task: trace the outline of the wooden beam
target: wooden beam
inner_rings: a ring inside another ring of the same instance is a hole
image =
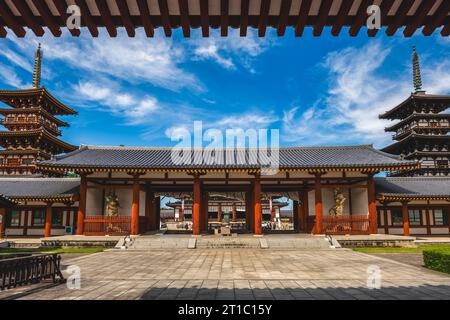
[[[229,8],[229,0],[221,0],[221,35],[222,37],[226,37],[228,34],[228,28]]]
[[[248,23],[249,5],[249,0],[241,0],[241,7],[240,26],[240,35],[241,37],[245,37],[247,34]]]
[[[172,33],[171,25],[170,22],[168,5],[167,0],[158,0],[161,16],[162,26],[163,24],[164,32],[166,37],[171,37]]]
[[[259,21],[258,26],[258,36],[260,37],[264,37],[266,32],[267,24],[268,20],[268,16],[270,8],[270,0],[261,0],[260,13]]]
[[[448,24],[442,29],[441,34],[442,36],[446,37],[450,35],[450,24]]]
[[[295,36],[298,36],[296,37],[302,36],[304,29],[305,25],[306,25],[309,14],[309,12],[311,8],[312,0],[303,0],[300,7],[297,22],[295,28]]]
[[[13,14],[8,5],[3,1],[1,1],[0,4],[0,15],[2,19],[5,23],[7,27],[8,27],[13,31],[16,36],[21,38],[25,36],[26,32],[24,28],[20,25],[16,18]]]
[[[180,11],[180,17],[183,34],[184,38],[189,38],[190,36],[190,28],[189,9],[188,2],[185,0],[178,0],[179,7]]]
[[[333,0],[322,0],[319,11],[317,21],[315,25],[313,30],[313,34],[315,37],[319,37],[322,33],[324,26],[329,15],[330,10],[333,3]]]
[[[416,12],[412,22],[408,25],[406,27],[403,32],[403,33],[405,37],[411,37],[416,31],[423,23],[428,14],[438,0],[431,0],[427,1],[422,1]]]
[[[349,34],[353,37],[357,36],[360,30],[365,23],[367,19],[368,15],[367,14],[367,8],[375,1],[373,0],[363,0],[358,10],[355,22],[353,24],[350,29]]]
[[[381,26],[383,25],[383,21],[385,21],[387,16],[395,2],[395,0],[383,0],[383,1],[380,7],[380,11]],[[371,37],[375,37],[377,34],[379,30],[380,29],[371,29],[367,31],[368,36]]]
[[[47,27],[55,37],[60,37],[62,33],[56,18],[51,12],[44,0],[32,0],[32,1],[42,18]]]
[[[65,1],[53,1],[59,13],[60,17],[60,21],[61,25],[66,25],[68,17],[67,10],[68,7]],[[81,32],[80,33],[80,29],[68,29],[72,36],[79,37]]]
[[[137,0],[138,10],[139,8],[142,23],[147,37],[153,37],[154,35],[154,27],[152,21],[151,23],[151,18],[150,11],[148,5],[147,0]]]
[[[336,20],[332,27],[331,34],[336,37],[337,35],[338,37],[345,23],[348,18],[348,15],[352,7],[353,3],[352,1],[345,1],[343,2],[342,2],[341,6],[338,12]]]
[[[45,32],[43,28],[36,22],[36,18],[31,10],[25,0],[17,0],[13,3],[22,16],[24,20],[30,28],[35,34],[35,35],[40,37],[44,35]]]
[[[292,0],[286,0],[281,2],[280,14],[279,16],[277,28],[277,35],[282,37],[285,33],[286,28],[288,21],[290,9],[292,4]]]
[[[393,36],[397,30],[401,27],[404,22],[406,18],[407,14],[413,5],[415,1],[416,0],[403,0],[397,11],[395,15],[395,23],[390,25],[386,30],[386,34],[389,36]]]
[[[108,8],[107,0],[96,0],[96,4],[100,12],[102,20],[107,30],[110,37],[117,37],[117,31],[116,27],[113,23],[112,18],[109,7]]]
[[[200,16],[201,22],[202,36],[205,37],[209,37],[209,11],[208,0],[200,0]]]
[[[81,18],[84,22],[93,37],[98,37],[99,33],[96,25],[93,21],[91,14],[88,7],[86,3],[86,1],[80,0],[75,0],[76,4],[80,7],[81,14]]]
[[[7,36],[7,32],[5,28],[2,26],[0,26],[0,38],[5,38]]]
[[[131,37],[135,37],[135,26],[131,19],[129,10],[128,5],[126,1],[116,1],[117,5],[119,9],[122,21],[125,28],[128,36]]]
[[[431,20],[430,23],[425,26],[422,31],[422,34],[426,36],[430,36],[443,22],[446,17],[447,17],[450,10],[450,1],[443,1],[439,7],[436,11]]]

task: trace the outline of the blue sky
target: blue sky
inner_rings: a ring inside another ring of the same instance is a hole
[[[205,128],[225,129],[230,128],[279,128],[281,145],[290,146],[373,144],[378,148],[390,143],[390,134],[382,131],[387,123],[378,119],[377,115],[406,99],[412,90],[411,61],[411,47],[416,44],[421,58],[424,88],[430,93],[450,94],[450,39],[440,37],[438,33],[428,39],[418,34],[409,40],[399,36],[388,38],[380,33],[377,38],[369,39],[363,31],[358,38],[351,38],[344,32],[335,39],[327,28],[320,38],[313,38],[309,29],[302,38],[294,38],[292,29],[282,38],[276,37],[274,30],[268,30],[266,38],[259,39],[251,29],[248,38],[239,38],[237,30],[230,30],[230,38],[220,38],[216,29],[210,38],[201,38],[199,29],[194,31],[190,39],[182,38],[180,30],[176,30],[172,39],[165,38],[161,30],[157,30],[155,38],[146,38],[139,29],[136,38],[128,38],[122,29],[116,39],[109,38],[103,30],[99,39],[92,39],[84,29],[80,38],[72,38],[65,29],[62,38],[45,37],[37,38],[30,34],[22,40],[12,35],[0,41],[0,89],[30,88],[33,59],[38,42],[42,42],[44,54],[42,84],[63,102],[79,111],[79,116],[64,117],[72,126],[64,130],[64,139],[74,144],[145,146],[174,146],[168,135],[176,128],[192,129],[194,120],[202,120]]]

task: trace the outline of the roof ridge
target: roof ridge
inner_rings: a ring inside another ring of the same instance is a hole
[[[24,177],[0,177],[0,181],[78,181],[81,179],[78,177],[69,177],[65,178],[49,177],[34,177],[30,178]]]
[[[83,148],[87,150],[149,150],[168,150],[175,149],[178,147],[162,146],[161,147],[155,146],[107,146],[85,145],[81,145],[79,149]],[[352,145],[330,146],[282,146],[278,148],[281,150],[287,150],[316,149],[346,149],[365,148],[369,148],[375,150],[372,144],[363,144],[361,145]],[[238,147],[240,148],[223,148],[226,150],[237,150],[242,149],[246,150],[253,149],[259,149],[257,148]],[[207,148],[203,147],[201,148],[191,148],[197,150],[202,150]],[[183,147],[179,147],[180,149]]]

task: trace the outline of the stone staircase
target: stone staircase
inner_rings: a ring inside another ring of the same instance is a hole
[[[117,244],[115,248],[125,250],[145,250],[184,249],[264,249],[287,250],[318,250],[333,249],[329,238],[319,236],[305,236],[299,237],[294,235],[290,236],[282,235],[270,235],[261,237],[257,237],[246,235],[233,236],[227,237],[209,236],[193,237],[189,235],[146,235],[137,237],[126,237],[121,239]]]

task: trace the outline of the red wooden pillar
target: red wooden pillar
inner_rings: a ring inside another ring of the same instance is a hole
[[[45,237],[49,237],[51,236],[52,218],[52,203],[47,203],[46,209],[45,228],[44,235]]]
[[[145,212],[147,223],[146,222],[147,230],[151,231],[156,230],[156,218],[154,204],[154,194],[152,191],[148,190],[146,191]]]
[[[220,203],[218,205],[218,222],[222,222],[222,207]]]
[[[254,185],[254,193],[253,197],[254,203],[254,231],[255,235],[262,235],[262,216],[261,195],[261,183],[259,178],[258,176],[255,180]]]
[[[131,235],[138,235],[139,233],[139,220],[140,190],[140,185],[139,181],[137,177],[134,177],[132,191],[132,196],[131,217]]]
[[[200,235],[201,231],[201,204],[200,206],[201,200],[201,184],[200,180],[198,176],[194,176],[193,196],[192,219],[193,226],[192,227],[193,235]]]
[[[4,208],[0,208],[0,238],[3,238],[5,236],[6,226],[6,209]]]
[[[377,217],[376,199],[375,188],[375,182],[373,177],[374,176],[370,174],[368,177],[367,186],[368,200],[369,222],[369,230],[371,234],[378,234]]]
[[[84,221],[86,212],[87,186],[87,179],[85,174],[81,174],[80,185],[80,190],[78,210],[77,219],[77,234],[79,235],[83,235],[84,233]]]
[[[232,222],[236,222],[236,206],[234,203],[232,206]]]
[[[320,175],[316,175],[315,180],[315,226],[313,232],[315,234],[321,234],[323,231],[323,212],[322,193]]]
[[[403,202],[402,203],[403,224],[403,230],[404,236],[408,236],[410,235],[409,226],[409,216],[408,207],[408,203],[409,202],[405,201]]]

